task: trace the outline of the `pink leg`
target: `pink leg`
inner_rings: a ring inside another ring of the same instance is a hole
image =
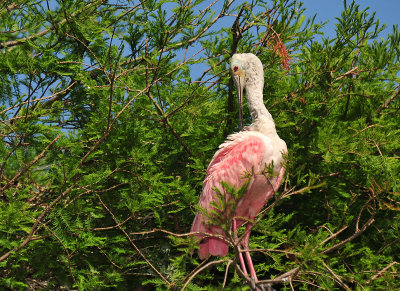
[[[243,238],[242,242],[241,242],[245,251],[245,254],[247,263],[250,273],[251,278],[253,278],[256,282],[258,281],[254,267],[252,261],[249,250],[249,244],[250,232],[253,225],[249,221],[246,227],[246,233],[244,237]]]
[[[248,275],[245,265],[242,252],[239,252],[239,256],[240,265],[242,270],[245,275]],[[236,220],[237,219],[233,218],[233,233],[235,241],[238,239],[237,234],[236,230],[237,230]],[[240,245],[239,247],[239,251],[240,251]]]

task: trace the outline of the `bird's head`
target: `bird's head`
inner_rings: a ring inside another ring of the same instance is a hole
[[[249,53],[242,54],[234,54],[232,57],[230,67],[231,73],[233,77],[235,85],[237,89],[239,104],[239,115],[240,119],[241,129],[243,129],[243,115],[242,111],[243,95],[244,88],[248,87],[248,85],[252,85],[256,87],[260,87],[262,89],[264,81],[264,77],[263,68],[262,64],[258,57],[253,54]]]

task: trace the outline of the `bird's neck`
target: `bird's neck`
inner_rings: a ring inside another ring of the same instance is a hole
[[[261,132],[265,134],[276,134],[275,125],[272,116],[264,105],[262,92],[263,88],[263,84],[249,84],[246,86],[246,90],[247,104],[249,109],[253,120],[253,122],[250,126],[250,129]]]

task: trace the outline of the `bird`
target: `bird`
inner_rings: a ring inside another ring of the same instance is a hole
[[[207,169],[202,191],[199,201],[199,207],[203,210],[197,212],[190,230],[196,238],[199,245],[198,254],[201,260],[213,256],[223,257],[228,254],[229,247],[228,232],[233,231],[233,237],[237,239],[237,229],[246,223],[246,229],[241,241],[236,241],[236,245],[244,248],[239,253],[240,268],[247,277],[250,272],[250,278],[256,282],[258,281],[249,250],[249,243],[250,233],[255,218],[270,198],[276,193],[282,182],[285,172],[285,156],[288,152],[286,143],[278,136],[272,116],[264,105],[263,97],[264,75],[263,65],[258,57],[251,53],[234,54],[231,58],[230,71],[236,87],[239,104],[239,114],[241,131],[229,135],[226,141],[220,145],[213,157]],[[221,194],[227,205],[234,205],[232,209],[226,208],[224,213],[220,213],[230,223],[229,230],[216,223],[212,217],[218,210]],[[246,93],[247,104],[253,121],[249,126],[243,127],[242,99],[244,89]],[[226,185],[238,188],[245,186],[243,189],[244,193],[234,201],[235,197],[228,191]],[[273,175],[265,173],[273,171]]]

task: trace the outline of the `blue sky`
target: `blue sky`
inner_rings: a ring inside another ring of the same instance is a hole
[[[327,36],[333,36],[336,21],[335,17],[340,17],[341,12],[343,9],[344,5],[342,0],[304,0],[303,3],[306,9],[305,14],[307,16],[311,16],[317,13],[316,22],[323,22],[328,20],[329,22],[323,30]],[[375,18],[380,20],[381,25],[386,22],[387,26],[382,35],[383,37],[392,32],[392,28],[393,24],[400,24],[400,0],[359,0],[355,2],[360,5],[360,8],[364,9],[370,6],[370,13],[376,12]],[[352,1],[347,1],[348,5]]]
[[[336,36],[335,30],[336,18],[340,18],[341,13],[344,9],[344,0],[300,0],[303,4],[303,8],[305,8],[304,14],[308,19],[316,15],[315,23],[323,23],[328,21],[325,26],[321,29],[324,34],[324,37],[333,38]],[[361,11],[369,7],[368,12],[371,14],[376,12],[375,19],[379,19],[381,25],[386,24],[386,28],[380,33],[380,37],[385,38],[393,31],[393,25],[400,25],[400,0],[357,0],[354,2],[360,6],[360,11]],[[215,24],[215,29],[217,30],[221,27],[231,27],[235,19],[234,15],[229,17],[225,17]],[[192,66],[198,69],[193,70],[191,75],[194,81],[200,76],[204,70],[209,68],[204,64],[198,64]],[[223,0],[219,0],[213,7],[214,10],[221,9]],[[200,7],[204,8],[214,1],[209,0],[200,4]],[[201,48],[197,44],[192,48],[195,53]],[[352,0],[347,0],[347,5],[351,4]],[[316,36],[316,40],[318,40],[319,36]]]
[[[311,17],[316,14],[316,23],[328,22],[322,30],[325,34],[326,37],[335,37],[335,25],[336,21],[335,17],[339,17],[344,6],[343,0],[303,0],[303,7],[306,9],[304,13],[306,17]],[[376,18],[379,19],[381,24],[386,23],[388,27],[381,33],[381,37],[385,37],[392,32],[392,26],[395,24],[400,24],[400,0],[357,0],[356,2],[363,9],[370,7],[370,13],[376,12]],[[216,22],[216,28],[222,26],[231,27],[235,17],[231,16],[222,19],[220,23]],[[205,65],[200,64],[192,72],[193,81],[202,74]],[[213,7],[213,9],[219,10],[225,0],[219,0]],[[215,0],[207,0],[199,5],[204,8]],[[56,0],[50,0],[50,5],[53,9],[56,4]],[[192,49],[196,52],[202,48],[196,47]],[[110,0],[110,3],[118,3],[118,0]],[[134,3],[138,3],[139,1],[134,0]],[[348,0],[347,3],[351,3],[351,0]],[[174,3],[169,3],[174,6]],[[199,70],[198,67],[202,67]]]

